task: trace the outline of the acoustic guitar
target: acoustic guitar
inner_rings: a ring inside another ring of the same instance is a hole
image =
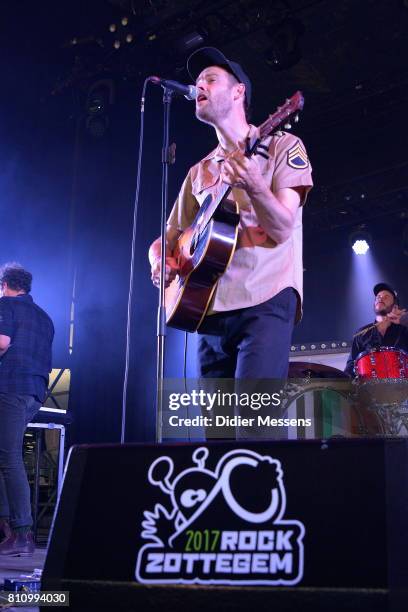
[[[191,332],[196,331],[204,318],[219,279],[227,268],[233,256],[237,242],[239,215],[237,203],[228,199],[232,188],[222,182],[216,196],[208,195],[201,206],[192,224],[180,235],[173,253],[178,263],[179,273],[165,291],[166,321],[168,326]],[[289,130],[291,117],[298,121],[298,112],[303,109],[304,99],[301,92],[297,92],[280,107],[259,127],[259,137],[247,150],[245,154],[249,157],[258,153],[262,155],[262,141],[268,136],[272,135],[284,127]]]

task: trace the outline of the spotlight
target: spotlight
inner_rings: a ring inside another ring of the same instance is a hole
[[[86,104],[86,112],[87,114],[85,123],[87,131],[94,137],[101,138],[107,132],[109,125],[109,119],[108,114],[109,108],[114,102],[114,85],[112,80],[108,79],[103,79],[94,83],[89,89]]]
[[[265,58],[267,63],[274,71],[278,71],[288,69],[297,64],[302,59],[302,54],[300,44],[300,40],[305,32],[305,28],[302,22],[294,18],[289,17],[280,23],[268,28],[267,33],[271,41],[271,46],[265,52]]]
[[[89,97],[88,102],[88,111],[90,115],[102,114],[105,110],[106,101],[105,97],[101,91],[100,92],[96,92],[91,96]]]
[[[369,249],[369,245],[367,241],[364,239],[360,239],[362,240],[355,240],[353,243],[352,248],[356,255],[365,255]]]
[[[349,240],[353,250],[356,255],[365,255],[370,247],[371,237],[369,233],[364,229],[364,226],[362,226],[351,233]]]

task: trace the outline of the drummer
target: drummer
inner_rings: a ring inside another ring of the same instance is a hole
[[[362,327],[354,334],[351,351],[347,361],[345,372],[350,376],[354,376],[354,362],[358,355],[363,352],[372,349],[383,347],[391,347],[401,349],[408,353],[408,331],[407,310],[399,308],[399,302],[397,292],[389,285],[385,283],[377,283],[373,289],[375,299],[374,304],[375,322]]]

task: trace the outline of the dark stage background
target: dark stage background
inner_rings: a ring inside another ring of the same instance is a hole
[[[315,185],[305,209],[304,262],[304,318],[295,331],[294,341],[349,340],[354,330],[372,318],[372,285],[382,279],[395,285],[407,306],[407,135],[405,111],[407,104],[408,4],[402,1],[274,2],[141,2],[94,0],[31,3],[27,1],[2,3],[1,35],[0,208],[2,236],[0,249],[1,261],[17,260],[34,272],[33,297],[55,320],[54,366],[72,369],[71,410],[74,418],[70,441],[119,441],[120,431],[131,232],[136,175],[141,85],[146,75],[157,74],[189,82],[183,67],[188,51],[182,37],[195,33],[206,44],[218,46],[230,57],[241,62],[254,80],[253,123],[258,123],[295,89],[303,89],[307,105],[296,131],[306,144],[313,166]],[[154,404],[156,291],[151,285],[146,252],[159,230],[162,120],[161,89],[150,87],[147,96],[142,184],[138,222],[128,403],[127,440],[132,441],[154,440]],[[187,169],[216,144],[211,129],[195,121],[192,104],[182,99],[173,102],[171,134],[177,145],[177,160],[170,173],[170,201],[174,199]],[[167,375],[182,376],[183,333],[170,330],[168,337]],[[362,223],[372,236],[370,255],[357,259],[349,245],[350,232]],[[128,15],[130,23],[111,34],[109,25]],[[189,373],[194,374],[194,337],[189,344]],[[70,351],[70,323],[74,301],[73,345]],[[133,31],[132,43],[126,43],[123,36]],[[115,39],[122,43],[119,49],[112,47]]]

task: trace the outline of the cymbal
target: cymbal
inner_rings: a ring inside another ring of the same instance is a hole
[[[289,362],[289,372],[288,377],[291,378],[341,378],[349,378],[347,374],[340,370],[331,366],[317,363],[301,362]]]

